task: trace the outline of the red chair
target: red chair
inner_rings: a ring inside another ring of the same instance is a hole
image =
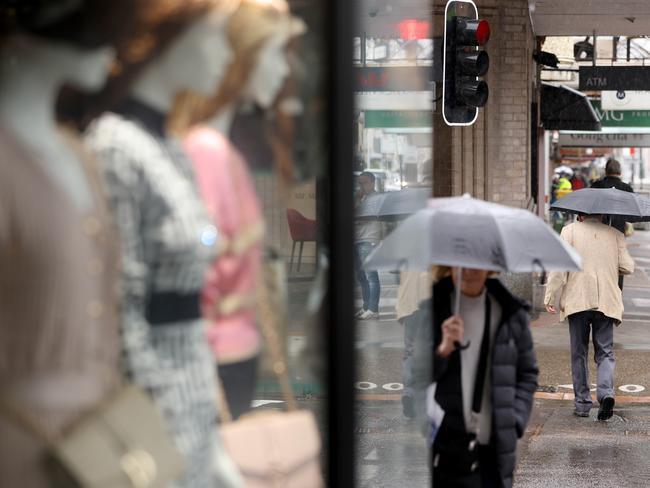
[[[294,209],[287,209],[287,217],[290,233],[293,243],[289,271],[291,272],[294,260],[296,243],[300,243],[299,253],[297,267],[297,271],[301,271],[300,270],[304,242],[316,242],[316,221],[305,217],[301,213]]]

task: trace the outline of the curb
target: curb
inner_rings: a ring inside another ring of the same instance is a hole
[[[534,396],[535,399],[544,400],[551,400],[570,401],[574,400],[574,393],[560,393],[540,392],[536,392]],[[615,399],[617,404],[650,404],[650,396],[622,396],[616,395]],[[592,395],[592,399],[597,402],[596,395]]]
[[[401,394],[357,394],[355,397],[355,401],[401,401]],[[538,400],[548,400],[571,401],[575,398],[572,393],[558,393],[536,392],[534,398]],[[615,396],[616,404],[650,404],[650,396]],[[595,395],[592,397],[595,403],[597,400]]]

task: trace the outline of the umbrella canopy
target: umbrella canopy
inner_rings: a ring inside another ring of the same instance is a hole
[[[428,200],[431,195],[431,190],[428,186],[419,188],[408,188],[398,191],[372,194],[367,196],[361,203],[356,213],[356,219],[361,220],[380,220],[389,221],[402,219],[418,210],[425,208]]]
[[[372,252],[365,262],[365,267],[369,269],[397,269],[403,266],[414,269],[426,269],[432,264],[512,272],[522,272],[560,270],[577,271],[581,266],[581,259],[577,251],[567,244],[540,219],[526,210],[509,207],[464,196],[430,200],[429,207],[417,212],[402,223]]]
[[[650,220],[650,199],[631,192],[627,192],[613,188],[585,188],[573,192],[558,200],[551,206],[551,210],[588,215],[615,215],[624,217],[627,221],[635,221]]]

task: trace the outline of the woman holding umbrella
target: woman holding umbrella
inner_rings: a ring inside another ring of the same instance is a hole
[[[530,331],[527,305],[508,291],[488,270],[438,267],[435,274],[439,278],[433,288],[433,298],[420,308],[420,331],[426,336],[419,344],[429,344],[416,354],[417,387],[424,388],[430,383],[431,354],[434,359],[433,378],[436,383],[435,400],[446,412],[432,446],[434,486],[455,487],[512,487],[517,441],[523,434],[532,408],[533,396],[537,386],[538,369]]]
[[[580,270],[580,256],[540,219],[528,211],[474,199],[468,196],[432,199],[427,207],[408,218],[375,249],[364,264],[370,269],[393,269],[400,267],[427,269],[434,263],[436,281],[431,299],[422,303],[418,312],[418,334],[414,359],[414,389],[416,393],[416,409],[420,414],[424,406],[425,389],[430,393],[434,382],[436,392],[426,395],[432,412],[444,410],[444,417],[430,431],[434,484],[445,488],[466,487],[512,488],[517,439],[522,436],[528,421],[537,384],[538,371],[529,324],[528,306],[492,277],[493,271],[527,272],[543,270]]]

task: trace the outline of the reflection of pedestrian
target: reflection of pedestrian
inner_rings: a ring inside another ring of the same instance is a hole
[[[459,315],[452,315],[457,269],[452,279],[450,268],[439,268],[436,275],[444,277],[433,286],[433,299],[423,303],[419,312],[418,345],[415,356],[415,384],[418,394],[429,385],[432,353],[434,380],[437,384],[435,399],[446,413],[433,444],[433,485],[447,488],[468,487],[512,487],[517,444],[527,425],[537,384],[538,369],[529,324],[528,308],[522,301],[515,297],[496,279],[488,279],[489,270],[464,269],[462,273],[460,309]],[[462,350],[456,346],[464,341],[468,344]]]
[[[634,263],[627,250],[623,234],[601,222],[601,216],[591,216],[562,229],[561,237],[582,255],[584,269],[580,272],[554,272],[550,274],[544,302],[549,313],[556,313],[555,302],[559,295],[561,320],[568,316],[570,332],[572,371],[575,400],[575,415],[586,418],[592,405],[588,375],[587,358],[590,327],[592,332],[597,368],[597,399],[600,404],[598,420],[606,420],[612,416],[614,403],[613,379],[615,366],[613,346],[613,323],[621,323],[623,310],[622,292],[617,286],[618,273],[628,274],[634,271]]]
[[[382,236],[382,224],[378,221],[357,221],[355,235],[355,246],[357,277],[362,290],[363,304],[362,308],[357,312],[356,317],[364,320],[378,318],[380,290],[379,276],[377,271],[366,271],[362,263],[380,241]],[[355,196],[355,205],[357,208],[368,195],[375,193],[375,175],[370,172],[362,172],[358,178],[359,189]]]
[[[404,350],[402,367],[403,371],[403,381],[404,387],[402,396],[403,415],[408,418],[415,417],[413,381],[413,358],[418,322],[416,313],[421,302],[431,296],[431,281],[429,273],[416,271],[402,271],[400,278],[400,284],[397,291],[396,313],[397,319],[404,328]]]
[[[632,187],[628,184],[621,181],[621,165],[616,159],[610,158],[606,164],[605,170],[606,176],[603,178],[594,182],[591,186],[593,188],[611,188],[613,187],[626,192],[633,192]],[[626,223],[623,217],[615,216],[607,216],[604,221],[622,233],[625,234]],[[618,280],[619,288],[623,290],[623,276],[621,273]]]

